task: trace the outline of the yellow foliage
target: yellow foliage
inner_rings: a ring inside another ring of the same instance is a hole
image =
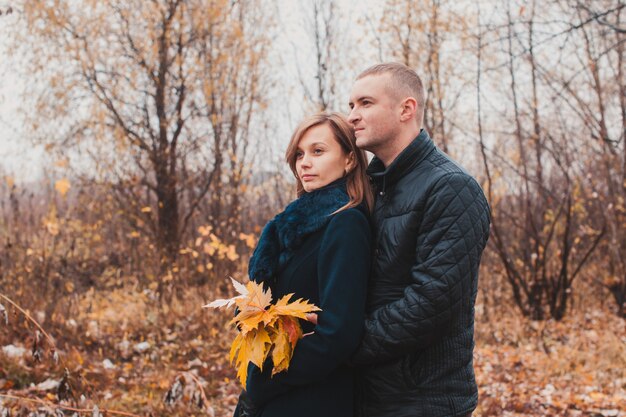
[[[60,230],[59,227],[58,223],[53,221],[50,221],[46,223],[46,228],[49,233],[53,236],[54,236],[58,235]]]
[[[202,245],[202,252],[210,256],[216,256],[220,259],[227,259],[234,262],[239,259],[239,255],[237,254],[235,244],[227,245],[217,236],[213,232],[212,234],[210,226],[205,228],[201,227],[198,229],[201,235],[206,237],[208,236],[210,240],[203,243],[202,237],[197,238],[194,244],[196,246]]]
[[[236,253],[235,246],[233,245],[228,245],[230,246],[226,247],[225,252],[226,257],[231,261],[236,261],[239,257],[240,256]]]
[[[59,221],[57,217],[56,209],[53,207],[48,215],[44,220],[44,225],[47,231],[53,236],[57,236],[60,232],[60,228]]]
[[[203,246],[203,250],[207,255],[212,256],[215,252],[216,251],[215,247],[210,244],[211,243],[205,243]]]
[[[200,226],[198,229],[198,231],[201,235],[205,237],[210,235],[212,228],[212,226]]]
[[[239,239],[243,241],[245,241],[247,247],[251,248],[251,249],[255,248],[256,244],[256,238],[254,234],[248,234],[240,233],[239,235]]]
[[[281,298],[274,306],[271,302],[272,298],[271,290],[264,291],[262,284],[251,281],[244,286],[236,281],[232,280],[238,295],[230,299],[216,300],[204,306],[214,308],[237,305],[239,312],[231,322],[235,324],[240,331],[232,343],[229,357],[237,369],[237,375],[242,385],[246,385],[248,364],[253,363],[262,369],[265,361],[271,355],[273,365],[272,375],[288,369],[296,344],[302,337],[302,330],[298,319],[306,319],[306,314],[321,310],[306,300],[299,299],[293,302],[288,302],[294,294],[289,294]]]
[[[55,190],[61,194],[62,196],[66,195],[71,186],[71,185],[68,179],[64,178],[55,182]]]

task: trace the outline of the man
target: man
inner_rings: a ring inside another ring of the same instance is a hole
[[[367,169],[377,193],[373,217],[375,249],[368,293],[368,313],[362,342],[352,361],[361,368],[357,386],[357,416],[416,417],[470,416],[477,404],[477,389],[473,369],[473,348],[474,306],[477,290],[479,262],[489,234],[489,208],[481,188],[471,176],[437,148],[422,127],[424,112],[424,93],[421,80],[413,70],[401,64],[374,65],[358,76],[351,91],[349,120],[354,128],[358,146],[376,155]]]

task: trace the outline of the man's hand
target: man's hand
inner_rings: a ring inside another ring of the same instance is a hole
[[[309,313],[307,314],[306,315],[306,320],[316,325],[318,324],[318,315],[315,313]],[[314,332],[315,331],[311,331],[311,332],[303,334],[303,337],[309,336],[313,334]]]

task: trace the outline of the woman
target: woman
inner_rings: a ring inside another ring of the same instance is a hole
[[[263,372],[252,364],[248,371],[248,383],[235,412],[235,416],[288,417],[344,417],[353,415],[353,370],[345,364],[359,343],[363,326],[366,293],[371,257],[371,233],[368,218],[373,199],[365,171],[367,163],[365,152],[356,147],[353,131],[344,116],[337,113],[321,113],[305,120],[298,127],[292,137],[286,153],[286,159],[297,180],[297,199],[265,226],[249,265],[250,278],[270,286],[275,300],[289,293],[295,293],[295,298],[305,298],[321,308],[315,328],[310,322],[301,322],[304,333],[313,332],[297,343],[288,371],[271,376],[271,365],[265,366]]]

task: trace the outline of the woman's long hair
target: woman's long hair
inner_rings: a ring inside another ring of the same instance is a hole
[[[365,151],[360,149],[356,146],[356,140],[352,129],[345,116],[336,112],[322,112],[309,117],[301,122],[293,134],[287,149],[285,158],[297,181],[296,190],[298,198],[306,192],[297,174],[296,164],[298,144],[307,131],[313,127],[321,125],[328,125],[331,129],[335,139],[340,145],[343,151],[348,155],[352,154],[354,159],[354,166],[345,174],[347,191],[350,200],[346,205],[340,208],[337,212],[357,206],[363,202],[370,213],[373,208],[373,195],[366,172],[367,164],[367,159]]]

